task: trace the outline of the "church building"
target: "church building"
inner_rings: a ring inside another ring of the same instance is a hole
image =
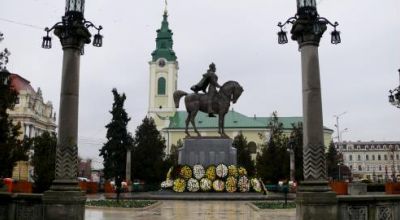
[[[186,110],[179,110],[175,108],[173,94],[177,89],[179,67],[176,54],[173,49],[173,33],[169,27],[167,10],[165,10],[163,16],[161,28],[157,30],[156,48],[152,53],[152,59],[149,63],[150,69],[149,84],[149,100],[148,115],[153,118],[156,124],[157,128],[165,138],[167,147],[166,152],[168,155],[171,151],[171,145],[176,144],[179,140],[183,140],[186,135],[184,131],[187,114]],[[241,132],[251,144],[252,157],[255,158],[257,152],[261,152],[263,144],[267,141],[270,133],[268,125],[272,117],[267,117],[247,116],[231,109],[226,115],[225,120],[225,132],[232,139]],[[209,118],[207,114],[199,112],[196,118],[196,125],[202,136],[218,136],[218,118]],[[292,125],[303,121],[302,117],[279,117],[279,120],[283,125],[284,130],[289,136],[292,130]],[[324,136],[325,146],[328,146],[332,138],[333,130],[328,128],[324,127]],[[195,135],[191,126],[189,130],[191,134]]]

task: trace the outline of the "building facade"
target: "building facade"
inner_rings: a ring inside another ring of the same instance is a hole
[[[368,179],[372,181],[385,181],[393,178],[393,174],[396,178],[400,178],[400,142],[394,141],[377,141],[363,142],[359,141],[357,142],[349,142],[335,143],[337,151],[341,154],[344,164],[350,168],[354,180]]]
[[[28,80],[17,74],[11,74],[10,77],[12,87],[17,91],[18,95],[17,101],[15,107],[11,110],[7,111],[11,120],[12,120],[14,124],[21,124],[19,139],[21,140],[25,138],[32,138],[41,134],[46,131],[52,133],[56,132],[56,116],[53,110],[52,102],[44,102],[40,87],[35,91]],[[12,179],[32,181],[33,171],[34,168],[30,165],[29,161],[18,161],[13,170]],[[33,150],[30,150],[29,157],[33,155]]]
[[[21,127],[21,133],[20,138],[28,137],[31,138],[39,135],[45,131],[52,132],[56,132],[56,115],[53,110],[52,102],[44,102],[42,94],[40,87],[35,91],[28,80],[17,74],[11,74],[10,77],[12,86],[18,93],[18,97],[17,102],[14,109],[8,111],[9,116],[13,121],[13,123],[20,123]]]
[[[167,11],[165,11],[163,17],[161,28],[157,30],[156,48],[152,53],[152,59],[149,63],[150,68],[149,85],[149,102],[148,115],[153,118],[158,129],[166,140],[167,147],[166,152],[168,155],[171,151],[171,146],[186,137],[185,131],[185,121],[187,116],[187,112],[177,110],[174,105],[173,94],[177,89],[179,67],[176,54],[173,49],[173,45],[172,32],[169,28],[168,17]],[[257,152],[261,152],[263,146],[270,134],[269,130],[267,127],[272,117],[249,117],[233,110],[230,110],[225,117],[225,131],[228,136],[232,138],[241,133],[246,137],[248,142],[252,142],[252,146],[256,146],[251,149],[254,160]],[[198,129],[202,136],[217,136],[218,123],[217,118],[209,118],[206,114],[199,112],[196,118],[196,124]],[[302,121],[302,117],[280,117],[279,120],[283,125],[285,131],[289,136],[292,130],[292,124],[297,124]],[[331,137],[333,130],[325,128],[324,133],[325,145],[328,146],[332,138]],[[193,128],[189,131],[194,135]]]

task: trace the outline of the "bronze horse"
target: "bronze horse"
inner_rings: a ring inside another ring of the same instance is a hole
[[[230,102],[236,103],[236,102],[242,93],[243,89],[238,82],[234,81],[228,81],[222,85],[218,93],[214,97],[212,103],[212,108],[214,113],[218,114],[218,133],[223,137],[227,137],[224,131],[224,121],[225,115],[228,111],[230,106]],[[189,137],[190,135],[188,131],[189,122],[191,122],[195,132],[199,136],[201,136],[196,127],[195,122],[195,118],[198,112],[201,111],[205,113],[209,113],[208,111],[207,94],[199,93],[193,93],[189,94],[180,90],[174,92],[173,96],[176,108],[179,108],[179,102],[181,97],[185,96],[185,104],[188,115],[186,121],[186,125],[185,132]]]

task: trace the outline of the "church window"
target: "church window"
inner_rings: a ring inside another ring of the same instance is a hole
[[[166,93],[166,82],[165,78],[161,77],[158,80],[158,95],[165,95]]]

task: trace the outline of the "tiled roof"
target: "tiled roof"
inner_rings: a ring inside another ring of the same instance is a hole
[[[30,81],[29,81],[17,74],[12,74],[10,75],[11,83],[12,87],[18,92],[19,92],[23,90],[31,91],[31,92],[35,93],[35,91],[30,84]]]
[[[249,117],[238,112],[230,110],[225,117],[225,128],[267,128],[268,124],[272,119],[271,117]],[[218,128],[218,117],[212,118],[208,117],[208,115],[202,112],[199,112],[196,117],[196,124],[197,128]],[[173,117],[171,117],[170,123],[168,129],[185,129],[185,122],[187,115],[187,111],[177,111]],[[283,129],[292,129],[292,124],[296,124],[303,121],[301,117],[278,117],[279,121],[283,124]]]

